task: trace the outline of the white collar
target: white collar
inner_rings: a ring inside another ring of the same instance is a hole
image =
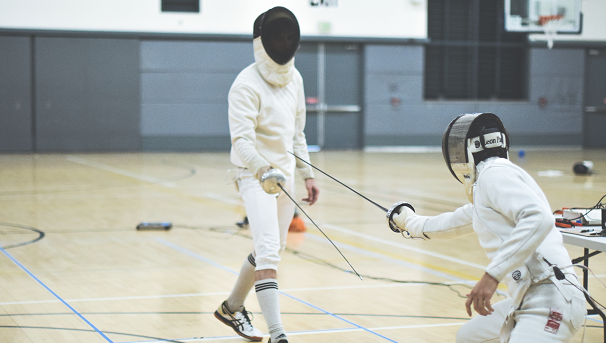
[[[280,65],[271,59],[265,50],[260,37],[258,37],[253,40],[254,54],[256,65],[262,77],[268,82],[273,85],[280,87],[287,85],[292,79],[294,72],[294,57],[284,65]]]

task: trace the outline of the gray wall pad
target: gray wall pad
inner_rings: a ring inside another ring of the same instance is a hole
[[[229,136],[181,136],[177,137],[163,136],[146,136],[142,138],[142,150],[147,151],[222,151],[226,152],[230,150],[231,146],[231,141]]]

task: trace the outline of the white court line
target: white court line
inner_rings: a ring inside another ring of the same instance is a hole
[[[456,323],[430,324],[418,325],[393,326],[389,327],[382,327],[370,328],[369,330],[377,331],[390,330],[408,329],[421,328],[434,327],[457,326],[462,325],[467,322],[458,322]],[[362,331],[361,329],[353,328],[346,328],[344,329],[335,329],[321,330],[301,332],[287,333],[289,335],[287,336],[307,335],[323,333],[334,333],[353,332]]]
[[[196,293],[182,294],[160,295],[139,296],[117,297],[93,298],[65,299],[65,301],[70,302],[89,302],[104,301],[127,300],[150,299],[168,298],[189,297],[207,296],[222,295],[227,295],[231,292],[213,292],[211,293]],[[14,305],[33,304],[54,303],[59,301],[53,300],[41,300],[39,301],[30,301],[8,302],[1,302],[0,306],[9,305]]]
[[[225,196],[220,194],[212,193],[204,193],[205,197],[215,200],[222,201],[231,204],[244,206],[244,204],[241,198],[234,198]]]
[[[324,313],[334,318],[342,321],[363,330],[364,331],[375,335],[393,343],[397,343],[397,342],[387,337],[383,336],[356,323],[352,321],[346,319],[341,316],[332,313],[321,308],[306,301],[293,296],[283,290],[278,293],[298,302]],[[238,275],[239,273],[219,263],[205,257],[180,246],[169,242],[164,240],[160,238],[156,238],[156,242],[157,241],[174,249],[180,252],[224,270],[232,274]]]
[[[133,300],[146,299],[176,298],[183,297],[197,297],[223,295],[229,295],[231,292],[210,292],[208,293],[197,293],[177,294],[159,295],[139,296],[117,297],[93,298],[64,299],[69,302],[85,302],[108,301]],[[410,283],[412,284],[388,284],[370,285],[348,286],[317,287],[303,288],[298,288],[280,289],[285,292],[290,292],[332,290],[354,289],[373,288],[404,287],[415,286],[426,286],[421,284]],[[41,300],[39,301],[28,301],[6,302],[0,302],[0,306],[11,305],[40,304],[49,303],[56,303],[60,301],[56,300]],[[462,282],[444,282],[444,284],[450,284],[454,285],[459,284],[465,284]],[[251,293],[255,292],[252,289]]]
[[[485,271],[486,266],[484,266],[441,254],[413,247],[379,238],[369,235],[358,233],[358,232],[330,224],[324,224],[321,226],[356,236],[405,249],[423,254],[474,267]],[[140,180],[162,185],[169,187],[174,188],[175,184],[171,182],[166,182],[162,180],[144,175],[134,173],[107,165],[100,163],[69,155],[66,158],[70,161],[112,172]],[[206,193],[205,196],[214,200],[222,201],[231,204],[242,205],[242,203],[234,199],[212,193]]]
[[[422,249],[409,246],[404,244],[398,243],[384,239],[374,236],[361,233],[348,229],[334,225],[330,224],[322,224],[321,226],[355,236],[389,245],[427,255],[434,257],[440,258],[451,262],[455,262],[461,264],[484,270],[486,269],[486,266],[481,265],[456,258],[438,253],[433,252]]]
[[[461,326],[467,322],[457,322],[455,323],[434,324],[416,325],[397,326],[385,327],[380,327],[369,329],[375,331],[411,329],[422,328],[443,327],[452,326]],[[291,332],[287,332],[288,336],[299,336],[308,335],[327,334],[338,333],[355,332],[366,331],[358,328],[343,328],[341,329],[313,330],[309,331]],[[196,342],[207,341],[230,340],[236,340],[234,339],[242,340],[242,337],[238,336],[225,336],[221,337],[196,338],[180,339],[176,339],[176,341],[183,342]],[[124,343],[159,343],[166,342],[166,340],[154,340],[152,341],[139,341],[121,342]],[[264,337],[269,337],[269,335],[264,335]]]
[[[135,173],[115,167],[74,156],[69,155],[65,158],[72,162],[103,170],[129,177],[142,181],[144,181],[172,188],[176,188],[176,184],[173,182],[169,182],[164,180],[141,174]],[[243,202],[238,198],[233,198],[214,193],[205,193],[204,197],[236,205],[243,205]]]
[[[457,281],[453,282],[439,282],[442,284],[456,285],[455,284],[475,285],[476,281],[465,280],[447,273],[436,271],[436,270],[413,263],[398,260],[382,254],[373,252],[336,241],[335,244],[339,247],[355,251],[361,254],[375,257],[387,260],[393,263],[406,266],[415,269],[448,279]],[[320,236],[309,235],[308,237],[312,238],[320,242],[329,243]],[[509,297],[508,293],[497,289],[496,293],[505,297]],[[419,281],[421,284],[423,281]]]
[[[362,248],[358,248],[347,244],[342,243],[338,242],[334,242],[339,248],[355,251],[360,254],[386,260],[396,264],[419,270],[425,272],[444,278],[452,280],[455,280],[454,284],[460,284],[475,285],[476,281],[470,281],[462,279],[458,277],[453,276],[447,273],[437,271],[433,269],[418,265],[419,264],[408,262],[402,261],[385,255],[380,253],[376,253]],[[331,244],[321,236],[309,235],[305,236],[311,238],[322,243]]]
[[[145,175],[132,172],[111,166],[82,158],[74,156],[69,155],[65,158],[72,162],[103,170],[115,173],[121,175],[152,183],[161,185],[172,188],[176,187],[175,183],[171,182]]]

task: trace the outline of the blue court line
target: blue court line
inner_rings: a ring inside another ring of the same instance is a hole
[[[92,328],[110,343],[115,343],[111,340],[102,332],[71,306],[54,292],[18,261],[4,249],[0,246],[0,250],[10,259],[35,280],[46,289],[54,296],[59,300],[84,321]]]
[[[349,324],[387,340],[391,342],[393,342],[397,343],[397,341],[395,341],[364,327],[359,325],[339,316],[318,307],[307,302],[290,295],[282,292],[279,292],[282,294],[309,306],[315,309],[325,313],[331,316],[341,320]]]
[[[337,315],[325,310],[293,296],[285,293],[281,291],[278,292],[294,300],[298,301],[311,307],[343,321],[358,328],[368,332],[385,339],[391,342],[398,343],[398,342],[391,339],[350,321]],[[236,275],[240,274],[236,272],[202,256],[174,244],[166,241],[160,238],[156,238],[156,241],[195,258],[211,264]]]

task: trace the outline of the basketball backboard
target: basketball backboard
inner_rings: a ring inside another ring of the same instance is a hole
[[[545,33],[549,31],[559,34],[581,34],[582,26],[581,0],[505,0],[505,30],[512,32]]]

